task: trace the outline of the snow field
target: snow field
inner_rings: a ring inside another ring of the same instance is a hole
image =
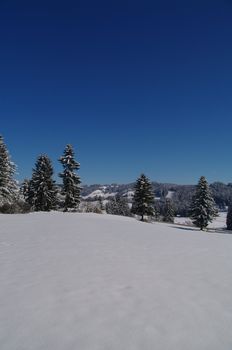
[[[200,232],[194,228],[177,226],[168,224],[149,224],[138,222],[134,219],[109,215],[62,213],[51,212],[22,215],[0,215],[0,348],[4,350],[42,350],[46,349],[67,350],[71,349],[86,350],[187,350],[232,350],[232,235],[228,234]]]

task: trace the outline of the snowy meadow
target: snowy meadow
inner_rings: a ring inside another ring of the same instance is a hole
[[[218,232],[201,232],[195,228],[161,223],[150,224],[139,222],[132,218],[107,215],[49,212],[51,213],[33,213],[22,215],[0,215],[0,284],[0,348],[6,350],[41,350],[47,349],[66,350],[70,349],[93,350],[112,350],[189,349],[232,350],[232,305],[231,301],[232,289],[232,235]]]

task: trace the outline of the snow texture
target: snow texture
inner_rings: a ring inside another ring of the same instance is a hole
[[[227,214],[226,212],[222,212],[217,215],[219,216],[213,219],[212,223],[209,223],[207,229],[225,229],[226,227],[226,220]],[[177,224],[189,226],[193,225],[192,221],[190,218],[184,217],[176,217],[175,219],[175,223]]]
[[[107,198],[116,196],[117,193],[116,192],[106,193],[103,191],[99,189],[100,190],[96,190],[89,194],[90,195],[84,196],[83,195],[83,199],[93,198],[98,197]]]
[[[232,345],[232,234],[201,232],[194,228],[159,223],[153,224],[142,223],[130,218],[107,215],[50,212],[21,215],[0,215],[0,348],[6,350],[42,350],[46,349],[67,350],[191,350],[232,350]]]

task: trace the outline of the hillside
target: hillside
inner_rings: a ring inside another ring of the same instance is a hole
[[[172,350],[207,350],[230,350],[232,345],[232,306],[231,302],[232,288],[232,235],[228,234],[199,232],[195,229],[163,224],[150,224],[142,223],[130,218],[91,214],[67,214],[54,212],[23,215],[0,215],[0,284],[0,338],[1,350],[42,350],[47,349],[66,350],[71,349],[90,350],[133,350]]]
[[[188,217],[192,199],[195,189],[195,185],[184,185],[152,182],[152,185],[156,200],[160,201],[159,205],[162,207],[162,202],[167,198],[172,199],[175,209],[176,215]],[[94,201],[100,198],[107,200],[109,200],[117,194],[125,198],[130,202],[132,201],[134,190],[134,186],[133,182],[128,184],[95,185],[83,186],[82,193],[82,197],[84,201]],[[220,182],[215,182],[210,185],[211,191],[216,204],[219,209],[223,211],[226,211],[228,205],[232,204],[232,183],[224,184]]]

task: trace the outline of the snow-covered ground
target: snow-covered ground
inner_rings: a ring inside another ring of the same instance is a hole
[[[232,234],[212,232],[200,232],[194,228],[157,223],[153,224],[142,223],[130,218],[92,214],[37,213],[25,215],[0,215],[0,350],[43,350],[47,349],[66,350],[232,350]]]
[[[226,219],[227,213],[225,212],[220,212],[216,218],[211,222],[213,223],[209,223],[208,228],[211,229],[225,229],[226,227]],[[188,225],[186,226],[192,225],[192,222],[190,218],[182,217],[176,217],[175,219],[175,223],[177,224],[184,225]]]

